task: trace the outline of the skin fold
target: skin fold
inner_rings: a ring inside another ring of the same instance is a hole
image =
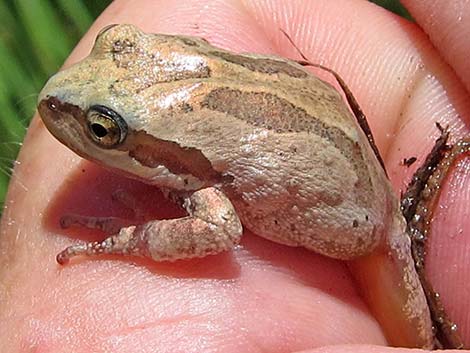
[[[71,240],[53,223],[65,212],[106,215],[126,212],[111,200],[114,188],[125,188],[143,197],[144,210],[166,217],[178,214],[157,192],[137,183],[124,180],[83,161],[53,139],[36,118],[30,127],[9,192],[0,233],[0,323],[0,346],[4,352],[54,351],[141,352],[191,351],[258,352],[317,351],[321,352],[388,351],[380,328],[369,313],[345,265],[301,249],[288,248],[246,233],[240,247],[233,252],[204,259],[158,264],[149,261],[108,257],[79,261],[62,269],[55,263],[55,254],[76,239],[99,239],[100,235],[76,232]],[[451,49],[468,45],[462,32],[455,32],[452,24],[470,11],[463,3],[454,15],[437,11],[439,1],[429,2],[429,8],[404,0],[430,36],[434,49],[421,29],[365,1],[321,1],[197,1],[179,2],[140,1],[131,5],[127,2],[115,2],[97,21],[66,63],[70,65],[87,55],[98,30],[107,24],[132,22],[147,32],[182,33],[201,36],[216,45],[236,51],[271,53],[297,59],[296,50],[289,45],[279,28],[286,30],[308,58],[338,71],[349,85],[366,114],[398,195],[438,134],[434,121],[451,126],[454,136],[467,134],[470,106],[465,84],[470,81],[465,65]],[[459,326],[465,343],[470,344],[468,305],[469,283],[468,237],[458,231],[468,229],[467,213],[468,159],[455,169],[441,202],[448,207],[436,216],[427,263],[429,278],[439,292],[450,315]],[[427,10],[444,17],[432,26],[423,19]],[[418,156],[418,162],[409,169],[400,164],[403,158]],[[450,38],[446,41],[438,40],[444,30]],[[352,344],[378,345],[351,348]]]

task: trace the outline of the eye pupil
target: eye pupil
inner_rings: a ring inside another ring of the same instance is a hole
[[[99,138],[102,138],[106,136],[108,132],[106,128],[102,125],[97,123],[93,123],[92,125],[91,123],[91,128],[95,136]]]

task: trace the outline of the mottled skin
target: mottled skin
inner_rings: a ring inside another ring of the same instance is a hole
[[[238,241],[242,231],[237,216],[245,227],[262,236],[287,245],[302,246],[327,256],[350,261],[351,267],[373,312],[381,323],[390,342],[397,345],[432,347],[433,336],[426,301],[414,268],[404,220],[389,182],[362,131],[334,88],[310,74],[298,64],[281,58],[256,55],[237,55],[211,46],[203,40],[189,37],[146,34],[129,25],[107,27],[101,32],[89,57],[71,68],[52,77],[39,96],[39,111],[48,129],[61,141],[81,156],[140,180],[183,195],[189,216],[178,220],[154,221],[138,227],[129,227],[104,242],[73,246],[60,254],[59,261],[65,262],[75,254],[109,252],[148,256],[156,260],[203,256],[229,249]],[[119,115],[127,129],[115,144],[104,146],[92,138],[88,118],[95,105],[103,106]],[[398,319],[380,313],[380,308],[388,305],[397,309]],[[175,234],[183,234],[184,241],[176,241]]]

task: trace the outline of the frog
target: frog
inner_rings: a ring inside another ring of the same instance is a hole
[[[131,24],[108,25],[98,34],[90,55],[82,61],[50,78],[38,96],[38,111],[45,125],[55,138],[82,157],[123,175],[160,188],[187,212],[187,217],[152,221],[120,228],[110,220],[90,217],[68,216],[63,223],[79,223],[111,234],[103,241],[75,244],[58,253],[57,260],[62,265],[78,255],[95,256],[103,253],[146,257],[156,261],[170,261],[208,256],[233,249],[240,241],[244,229],[275,242],[293,247],[302,247],[322,255],[347,262],[371,311],[380,324],[389,343],[396,346],[434,348],[433,327],[425,295],[414,265],[406,222],[400,210],[400,202],[369,140],[339,93],[332,85],[318,78],[299,62],[275,56],[255,54],[237,54],[211,45],[204,39],[190,36],[146,33]],[[383,312],[384,304],[391,309],[393,316]]]

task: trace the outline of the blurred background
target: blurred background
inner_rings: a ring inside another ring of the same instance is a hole
[[[0,0],[0,214],[15,160],[30,120],[35,111],[36,97],[48,77],[57,71],[72,49],[94,20],[106,7],[111,1],[102,0],[98,1],[84,0]],[[371,1],[411,20],[409,15],[398,0],[377,0]],[[53,46],[49,38],[54,38]]]

